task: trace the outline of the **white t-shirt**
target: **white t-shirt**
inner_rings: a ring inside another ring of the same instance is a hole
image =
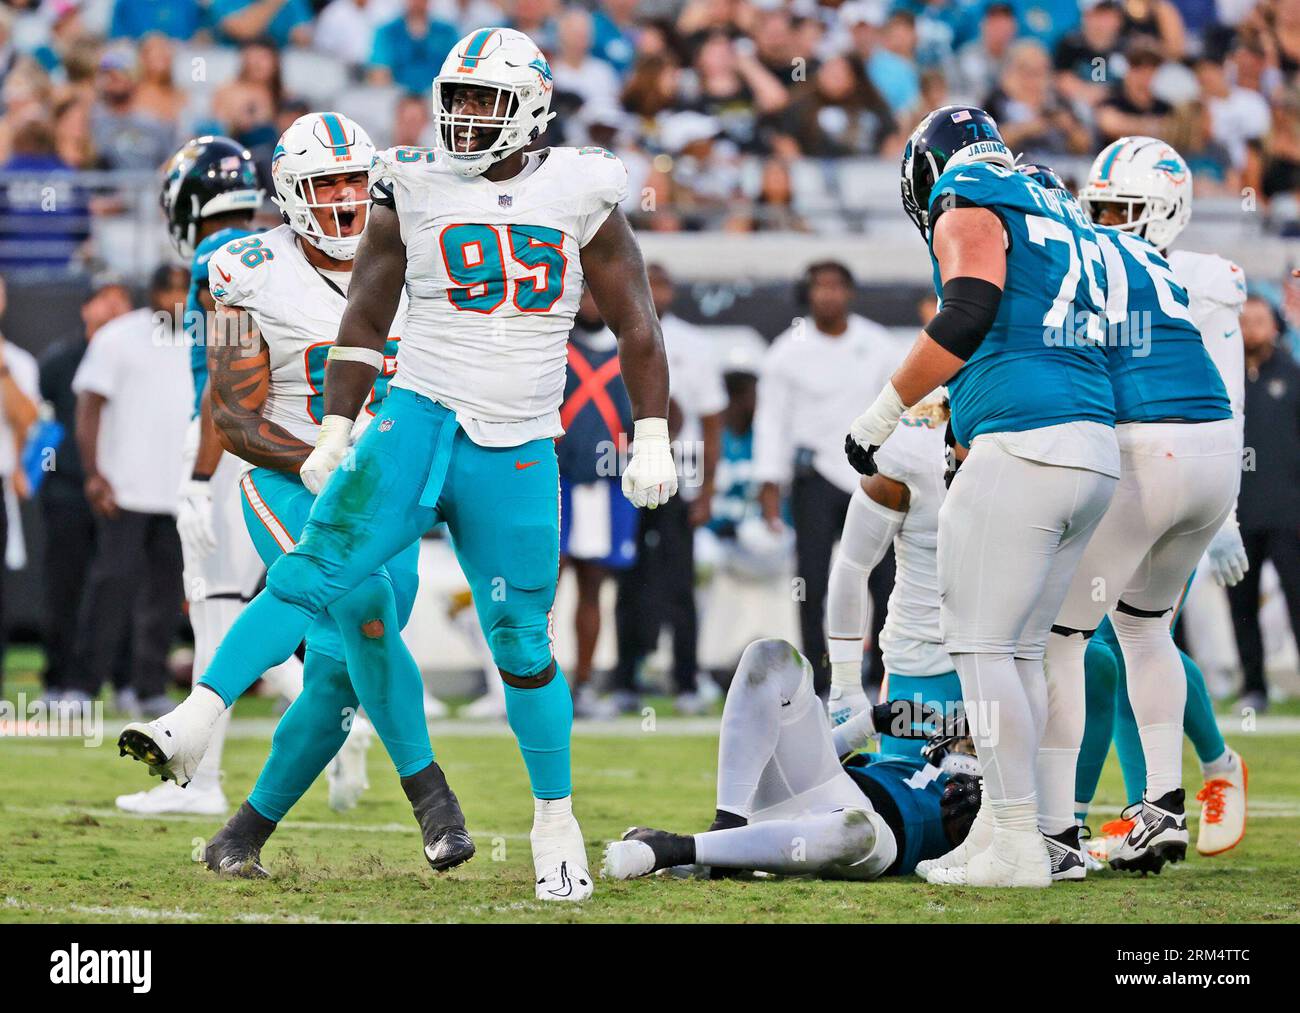
[[[861,477],[849,464],[844,451],[844,440],[854,419],[872,404],[908,350],[881,326],[860,316],[851,314],[846,332],[836,337],[821,333],[810,318],[779,335],[764,357],[758,388],[754,432],[754,479],[760,482],[787,483],[792,476],[795,452],[802,447],[813,452],[813,467],[819,475],[850,495]]]
[[[39,369],[35,358],[25,350],[10,343],[6,343],[3,350],[3,360],[18,388],[33,401],[39,403]],[[18,463],[19,452],[12,429],[0,420],[0,477],[7,479],[13,475]]]
[[[314,29],[312,47],[317,50],[337,57],[350,64],[361,65],[368,63],[372,53],[375,32],[378,27],[402,15],[402,4],[393,0],[372,0],[363,7],[351,0],[333,0],[321,12]]]
[[[116,318],[94,334],[72,382],[74,393],[97,393],[105,398],[97,444],[97,468],[112,486],[119,507],[128,511],[174,515],[177,511],[184,438],[192,414],[193,400],[188,347],[169,328],[155,333],[152,311],[145,307]]]
[[[687,500],[695,499],[702,474],[703,429],[701,419],[725,411],[728,401],[721,371],[704,332],[699,328],[668,312],[660,321],[669,371],[670,398],[681,412],[682,418],[681,426],[674,438],[679,451],[678,462],[681,496]]]

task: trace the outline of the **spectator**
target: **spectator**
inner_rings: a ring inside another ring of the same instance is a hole
[[[240,65],[236,77],[218,88],[213,98],[212,112],[221,125],[224,133],[249,148],[257,163],[261,182],[268,192],[274,191],[269,173],[271,156],[280,133],[277,129],[277,115],[286,102],[282,82],[279,51],[267,41],[248,42],[240,48]]]
[[[673,155],[672,170],[666,182],[673,209],[683,212],[720,209],[732,203],[740,194],[740,163],[735,144],[723,137],[721,124],[714,118],[699,112],[687,111],[673,114],[664,118],[660,134],[660,145]]]
[[[316,24],[313,39],[313,48],[336,57],[351,66],[364,66],[370,58],[377,29],[399,15],[401,6],[396,0],[331,0],[320,14]]]
[[[674,294],[672,277],[664,266],[652,263],[647,271],[668,357],[670,381],[669,427],[675,447],[679,476],[679,495],[652,511],[642,511],[636,564],[620,581],[616,614],[619,636],[619,660],[615,685],[625,694],[634,690],[636,673],[643,659],[655,649],[662,626],[671,628],[673,651],[672,681],[678,710],[689,715],[704,712],[720,694],[712,680],[699,680],[698,654],[698,617],[694,592],[694,531],[709,521],[721,440],[722,416],[727,402],[720,371],[700,330],[670,313]]]
[[[1183,59],[1186,47],[1185,33],[1182,17],[1174,3],[1169,0],[1127,0],[1123,7],[1124,17],[1124,35],[1128,41],[1141,37],[1146,37],[1155,43],[1165,60],[1176,61]]]
[[[917,41],[914,15],[902,11],[893,13],[884,24],[879,37],[879,45],[872,48],[867,65],[867,71],[872,81],[897,116],[904,117],[910,116],[920,99],[920,77],[915,55]]]
[[[55,0],[47,6],[52,19],[48,39],[33,48],[30,53],[47,73],[61,77],[65,76],[65,64],[77,46],[93,37],[83,21],[81,7],[77,0]]]
[[[93,169],[98,161],[93,142],[90,123],[90,107],[85,103],[74,98],[62,100],[55,108],[54,128],[56,153],[62,163],[72,169],[83,170]]]
[[[527,34],[545,54],[554,52],[556,45],[556,28],[554,13],[557,6],[557,0],[507,0],[500,5],[507,15],[506,25]]]
[[[793,183],[788,162],[774,155],[764,160],[753,218],[752,229],[756,231],[808,231],[808,225],[794,208]]]
[[[0,332],[0,549],[4,550],[0,557],[0,688],[4,681],[4,661],[7,645],[7,629],[4,619],[4,569],[12,562],[15,567],[23,565],[8,551],[11,545],[23,546],[21,522],[17,509],[18,500],[30,498],[30,488],[21,465],[21,459],[28,432],[37,417],[37,400],[39,396],[39,375],[36,361],[30,353],[10,341]],[[0,321],[4,316],[7,306],[7,290],[4,278],[0,275]],[[26,558],[19,552],[19,561]]]
[[[824,693],[830,682],[823,619],[832,550],[859,477],[844,457],[844,436],[851,422],[884,386],[900,357],[884,328],[852,312],[854,285],[851,273],[840,262],[824,261],[809,266],[799,286],[798,302],[809,313],[776,338],[765,357],[760,374],[754,440],[754,478],[761,483],[762,514],[774,532],[782,530],[781,509],[783,487],[789,487],[796,544],[796,593],[804,652],[814,667],[818,692]]]
[[[1213,137],[1211,113],[1205,103],[1199,100],[1194,100],[1178,108],[1172,116],[1167,141],[1182,155],[1193,175],[1197,196],[1202,197],[1219,195],[1232,196],[1241,193],[1241,174],[1234,166],[1227,148]]]
[[[430,147],[433,143],[430,107],[426,97],[403,93],[396,105],[393,132],[393,145],[399,147]]]
[[[1099,104],[1096,113],[1096,122],[1102,146],[1108,144],[1124,136],[1133,135],[1162,136],[1167,133],[1172,106],[1154,94],[1152,87],[1155,75],[1163,61],[1159,46],[1149,39],[1140,37],[1126,46],[1125,57],[1128,68],[1122,80],[1112,87],[1110,95]]]
[[[198,0],[114,0],[108,36],[112,39],[123,38],[137,40],[154,33],[182,41],[191,39],[200,29],[203,23],[204,12]]]
[[[637,30],[636,26],[637,0],[600,0],[599,6],[593,13],[593,53],[610,64],[620,76],[625,75],[632,65],[636,49]]]
[[[758,132],[759,118],[777,113],[784,109],[789,99],[786,89],[752,54],[736,47],[728,35],[720,31],[714,31],[702,37],[697,46],[691,69],[682,75],[677,105],[679,109],[702,113],[715,119],[720,125],[722,133],[741,150],[756,151],[761,147]]]
[[[1272,128],[1263,141],[1260,189],[1266,203],[1278,195],[1294,194],[1300,191],[1300,91],[1290,87],[1274,101],[1271,112]]]
[[[565,431],[557,446],[560,477],[561,563],[574,574],[577,590],[575,622],[576,658],[573,681],[575,717],[612,717],[620,709],[613,702],[597,698],[592,681],[593,660],[601,626],[600,591],[609,575],[627,573],[637,559],[638,512],[622,494],[616,467],[610,467],[614,455],[632,431],[632,404],[619,371],[617,341],[601,318],[589,290],[584,290],[568,345],[568,362],[561,423]],[[634,686],[630,681],[624,688],[634,696]],[[665,589],[656,586],[650,593],[658,595]]]
[[[367,77],[372,84],[395,84],[414,94],[426,94],[433,80],[441,70],[443,62],[459,40],[458,28],[450,23],[435,19],[430,15],[429,0],[406,0],[404,15],[381,26],[376,32]]]
[[[279,50],[291,44],[306,46],[311,42],[313,13],[309,0],[210,0],[208,15],[227,39],[240,45],[258,39],[267,39]]]
[[[71,177],[69,168],[57,155],[52,127],[46,120],[34,119],[24,123],[13,138],[13,155],[3,166],[0,185],[0,269],[9,272],[67,268],[90,233],[89,203],[85,192]]]
[[[790,13],[778,6],[769,9],[756,11],[751,35],[755,48],[755,57],[775,78],[783,82],[789,81],[804,54],[799,51],[798,42]]]
[[[2,90],[5,81],[10,73],[18,64],[20,56],[17,48],[13,43],[12,36],[14,16],[8,7],[0,7],[0,90]],[[1,112],[4,105],[0,105]]]
[[[1027,153],[1030,157],[1090,153],[1091,134],[1054,90],[1050,57],[1041,44],[1031,38],[1015,43],[1009,53],[999,88],[982,104],[997,122],[1005,142],[1014,151]]]
[[[171,156],[176,144],[175,126],[140,112],[135,103],[136,85],[134,62],[129,50],[107,50],[101,58],[96,82],[98,98],[91,112],[91,130],[95,148],[103,168],[113,170],[156,170]]]
[[[845,55],[836,55],[821,64],[811,82],[797,87],[793,101],[781,119],[781,136],[790,142],[790,148],[781,152],[791,157],[802,156],[820,158],[873,155],[879,152],[896,127],[890,107],[868,77],[861,63]]]
[[[1300,639],[1300,365],[1278,341],[1282,329],[1280,316],[1269,301],[1257,296],[1248,299],[1240,315],[1246,362],[1245,419],[1244,446],[1254,453],[1254,467],[1244,467],[1237,514],[1249,565],[1243,581],[1227,589],[1244,679],[1240,705],[1262,712],[1268,708],[1268,694],[1264,671],[1264,653],[1259,621],[1261,569],[1266,561],[1274,563],[1287,604],[1293,633]]]
[[[39,363],[40,398],[52,407],[55,419],[64,427],[64,439],[55,452],[55,465],[45,479],[38,496],[43,524],[43,576],[45,624],[41,635],[45,659],[44,682],[47,694],[56,700],[69,693],[78,700],[76,685],[83,666],[77,655],[77,621],[88,569],[94,555],[95,521],[84,492],[85,478],[78,451],[75,420],[77,400],[72,388],[73,378],[86,352],[88,338],[110,321],[132,310],[130,293],[121,282],[111,281],[96,286],[81,306],[84,333],[53,345]],[[90,699],[81,691],[80,700]]]
[[[1051,52],[1060,39],[1077,27],[1080,19],[1078,0],[1014,0],[1020,24],[1021,38],[1032,38],[1040,43]]]
[[[557,30],[558,48],[551,62],[556,94],[564,93],[576,99],[576,109],[616,93],[619,88],[619,79],[610,64],[592,55],[592,17],[582,9],[570,9],[560,17]]]
[[[173,82],[172,70],[175,52],[174,45],[168,37],[159,33],[151,33],[142,40],[139,47],[140,79],[134,94],[133,107],[138,112],[170,126],[174,133],[178,128],[189,97]]]
[[[1204,54],[1196,60],[1195,69],[1203,100],[1207,105],[1210,113],[1212,138],[1226,147],[1234,167],[1238,169],[1245,167],[1247,146],[1263,137],[1269,129],[1270,111],[1268,102],[1257,92],[1234,83],[1230,79],[1227,67],[1220,61],[1209,54]]]
[[[189,278],[183,269],[168,267],[158,269],[150,285],[151,306],[127,313],[97,330],[71,384],[77,396],[76,435],[85,476],[85,494],[96,517],[96,553],[87,579],[80,624],[84,632],[84,667],[73,686],[93,699],[113,672],[124,638],[131,636],[132,684],[143,712],[156,716],[171,708],[165,691],[171,679],[166,660],[182,602],[181,551],[175,524],[184,434],[193,405],[188,352],[181,331]]]
[[[666,55],[652,55],[638,59],[630,74],[621,96],[621,101],[624,108],[644,121],[651,121],[661,113],[671,109],[676,99],[681,72],[680,68]]]
[[[960,47],[956,55],[954,79],[951,83],[953,91],[967,101],[976,102],[991,92],[997,84],[1010,48],[1017,34],[1017,25],[1013,8],[1009,2],[994,2],[986,8],[980,22],[979,35]]]
[[[1109,95],[1112,82],[1119,80],[1123,74],[1124,64],[1122,59],[1124,16],[1119,0],[1093,0],[1084,6],[1080,28],[1065,35],[1056,45],[1053,58],[1057,88],[1066,99],[1093,107]]]

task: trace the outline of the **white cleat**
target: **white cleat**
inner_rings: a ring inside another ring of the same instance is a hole
[[[503,720],[507,717],[504,697],[488,692],[461,708],[458,713],[459,717],[476,720]]]
[[[828,716],[833,727],[843,724],[863,711],[870,709],[871,703],[865,692],[860,688],[847,690],[839,686],[831,685],[827,703]]]
[[[207,748],[215,723],[224,710],[217,697],[205,689],[196,689],[189,697],[169,713],[149,722],[131,722],[126,725],[118,740],[121,755],[128,755],[147,764],[150,774],[174,781],[183,788],[193,779]]]
[[[118,796],[115,801],[117,808],[125,812],[144,815],[180,814],[210,816],[224,815],[228,808],[225,796],[218,783],[202,788],[194,785],[185,790],[172,783],[163,783],[149,790]]]
[[[932,871],[965,866],[969,860],[987,848],[992,843],[993,831],[992,819],[982,807],[972,824],[966,839],[954,849],[936,859],[925,860],[917,863],[915,870],[917,874],[927,879]]]
[[[1019,831],[1001,830],[994,833],[992,842],[988,848],[971,858],[965,865],[931,870],[926,877],[928,882],[938,885],[960,885],[985,888],[1045,888],[1052,884],[1052,865],[1045,842],[1038,831]]]
[[[426,688],[424,692],[423,703],[424,713],[426,720],[436,720],[446,718],[450,712],[447,704],[432,695]]]
[[[540,829],[535,825],[530,835],[536,879],[536,896],[538,900],[576,902],[588,899],[593,894],[593,885],[581,830],[576,818],[569,816],[567,821],[558,827],[550,826]]]
[[[1199,854],[1206,856],[1218,855],[1235,847],[1244,836],[1247,818],[1247,800],[1248,770],[1243,758],[1234,753],[1236,764],[1234,770],[1207,780],[1196,797],[1202,804],[1200,821],[1197,834],[1196,849]]]
[[[623,880],[632,879],[648,875],[654,870],[655,858],[653,850],[648,844],[637,840],[619,840],[608,843],[604,852],[601,872],[602,877]]]
[[[361,796],[369,787],[367,772],[367,754],[373,738],[373,728],[363,716],[355,715],[349,733],[342,746],[329,765],[327,773],[329,796],[328,804],[333,811],[342,813],[355,808]]]

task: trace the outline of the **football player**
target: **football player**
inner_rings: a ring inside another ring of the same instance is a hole
[[[719,734],[716,817],[707,832],[692,835],[635,827],[605,849],[602,875],[627,880],[665,869],[697,866],[712,870],[757,870],[771,873],[862,880],[912,872],[918,861],[936,858],[964,840],[980,804],[976,761],[945,736],[942,747],[921,752],[925,738],[935,735],[937,714],[915,701],[894,700],[866,710],[831,730],[815,692],[810,663],[786,640],[764,639],[751,643],[743,654],[727,695]],[[857,753],[883,732],[917,744],[914,756]]]
[[[1098,154],[1079,199],[1099,222],[1147,238],[1166,256],[1177,280],[1188,293],[1190,315],[1223,381],[1239,428],[1244,423],[1244,353],[1238,316],[1246,297],[1246,280],[1242,269],[1219,255],[1168,250],[1191,218],[1193,179],[1181,157],[1168,146],[1152,138],[1125,137]],[[1130,804],[1139,803],[1147,779],[1142,747],[1128,697],[1124,660],[1108,619],[1099,628],[1084,659],[1088,677],[1088,717],[1076,778],[1076,817],[1082,819],[1093,794],[1113,733]],[[1234,847],[1245,833],[1247,772],[1245,761],[1224,743],[1202,673],[1192,658],[1180,652],[1188,690],[1182,724],[1199,757],[1205,781],[1197,797],[1202,804],[1195,847],[1201,855],[1217,855]],[[1201,563],[1222,587],[1238,584],[1249,565],[1238,528],[1234,509],[1213,537]],[[1103,837],[1094,845],[1097,855],[1108,858],[1133,828],[1133,820],[1123,817],[1102,826]]]
[[[1136,822],[1124,843],[1109,857],[1113,868],[1157,872],[1165,862],[1183,859],[1188,841],[1181,783],[1182,730],[1187,678],[1170,630],[1172,617],[1198,559],[1230,513],[1239,486],[1241,437],[1225,387],[1190,314],[1188,296],[1157,247],[1142,237],[1104,224],[1112,215],[1092,199],[1085,208],[1096,223],[1096,241],[1105,265],[1107,308],[1106,360],[1114,391],[1123,476],[1112,503],[1083,556],[1048,641],[1049,708],[1038,764],[1041,804],[1040,827],[1049,843],[1056,878],[1082,879],[1086,871],[1075,820],[1075,778],[1086,715],[1085,656],[1089,641],[1108,612],[1127,666],[1136,673],[1128,688],[1148,769],[1144,797],[1124,814]],[[1151,168],[1190,186],[1185,164],[1164,142],[1149,139]],[[1076,203],[1051,170],[1027,165],[1021,171],[1037,180],[1051,199]]]
[[[551,120],[551,68],[530,38],[510,28],[483,28],[459,41],[434,82],[435,149],[398,148],[379,154],[371,173],[372,202],[338,338],[328,352],[323,418],[315,449],[299,470],[305,486],[320,494],[298,543],[269,569],[266,591],[254,601],[223,644],[203,682],[241,681],[266,660],[285,657],[317,615],[433,524],[445,520],[507,693],[507,716],[522,751],[535,801],[531,838],[538,899],[579,902],[592,893],[582,832],[573,813],[569,750],[573,702],[550,649],[550,615],[558,572],[558,478],[555,452],[567,341],[584,278],[620,344],[620,360],[634,408],[634,440],[621,485],[636,506],[656,507],[676,492],[677,478],[668,443],[666,360],[640,251],[619,206],[626,197],[627,172],[615,156],[599,148],[526,150]],[[199,689],[161,722],[171,734],[158,751],[159,767],[186,764],[225,705],[219,695]],[[368,427],[350,456],[352,427],[384,365],[384,347],[404,286],[410,298],[398,371],[376,423]],[[392,621],[372,627],[381,640],[397,632]]]
[[[845,443],[849,459],[862,474],[875,474],[874,452],[892,435],[903,412],[940,384],[948,383],[955,441],[969,450],[939,512],[938,572],[943,643],[960,677],[982,769],[984,804],[966,840],[927,872],[930,882],[1002,887],[1047,887],[1052,881],[1048,849],[1038,829],[1035,766],[1047,693],[1042,661],[1047,636],[1083,550],[1110,500],[1119,476],[1113,399],[1103,350],[1095,343],[1105,303],[1097,279],[1094,229],[1076,205],[1050,198],[1039,185],[1019,173],[992,117],[980,108],[948,105],[926,116],[905,145],[901,180],[903,205],[929,245],[941,307],[874,404],[854,422]],[[1067,340],[1064,327],[1077,321],[1086,340]]]
[[[264,197],[250,153],[241,144],[225,137],[203,136],[184,144],[164,167],[161,200],[173,248],[192,266],[185,332],[192,337],[191,358],[195,404],[193,418],[187,437],[177,524],[183,548],[185,590],[195,643],[194,679],[201,678],[219,642],[259,585],[265,569],[245,529],[239,503],[239,461],[223,450],[212,425],[207,396],[207,325],[213,306],[208,289],[208,258],[225,244],[254,233],[253,221]],[[136,813],[178,812],[205,815],[221,815],[228,809],[220,780],[222,747],[229,719],[226,715],[213,729],[209,747],[186,792],[173,783],[116,798],[117,807]],[[291,699],[302,686],[301,664],[292,655],[264,674],[281,694]]]

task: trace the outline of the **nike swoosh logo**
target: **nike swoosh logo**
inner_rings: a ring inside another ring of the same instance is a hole
[[[225,272],[218,265],[217,269],[219,276],[227,283],[231,283],[232,277]]]
[[[956,181],[960,181],[979,182],[980,180],[976,177],[971,177],[959,174],[955,176]]]
[[[516,460],[515,465],[516,470],[524,470],[537,464],[541,462],[537,460],[527,462],[523,462]]]
[[[561,888],[548,890],[548,892],[554,896],[561,898],[567,897],[571,895],[573,891],[573,884],[567,872],[567,862],[562,862],[560,870],[561,884]]]

